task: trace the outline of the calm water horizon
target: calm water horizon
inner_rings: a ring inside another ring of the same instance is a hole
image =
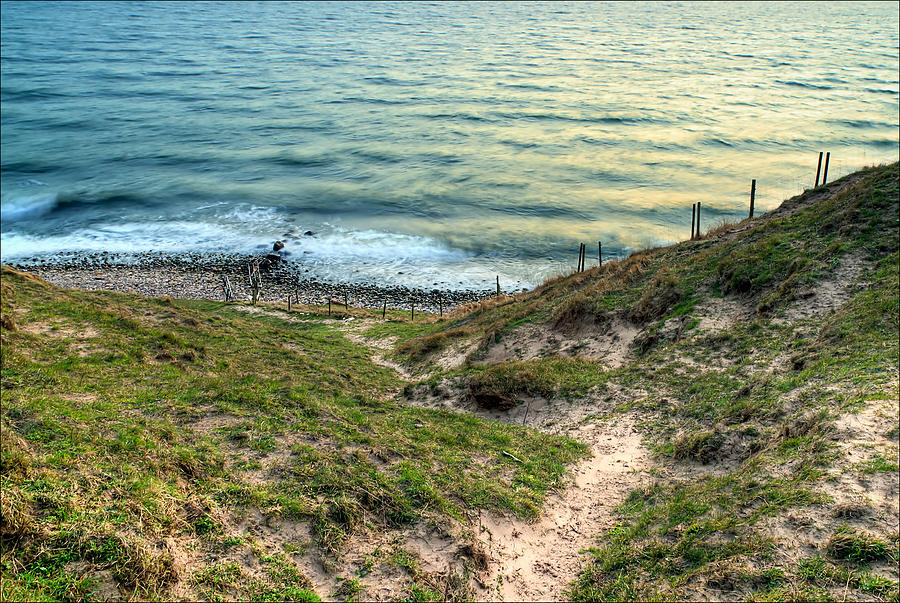
[[[900,13],[897,3],[587,3],[1,2],[0,9],[0,257],[4,262],[74,251],[228,251],[240,253],[268,250],[276,239],[318,279],[483,289],[499,275],[506,289],[529,287],[574,266],[580,241],[610,257],[688,238],[692,202],[703,202],[705,226],[746,217],[751,178],[758,180],[757,210],[766,212],[813,183],[819,150],[830,152],[829,181],[864,165],[897,161],[900,156]]]

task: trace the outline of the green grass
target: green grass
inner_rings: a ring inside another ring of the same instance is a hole
[[[759,535],[759,521],[792,510],[813,509],[831,504],[820,488],[838,454],[831,438],[834,419],[844,412],[858,410],[870,400],[895,398],[900,334],[896,208],[897,200],[897,165],[865,171],[861,181],[845,193],[754,230],[732,243],[700,243],[690,262],[675,262],[680,246],[655,252],[670,257],[665,277],[653,277],[653,261],[648,262],[645,295],[662,285],[686,293],[681,301],[665,310],[666,318],[690,313],[697,295],[723,293],[757,305],[758,317],[716,333],[653,346],[641,360],[606,374],[606,381],[643,392],[617,410],[640,412],[648,443],[661,458],[720,467],[717,475],[685,482],[667,481],[634,493],[619,509],[620,524],[602,537],[583,573],[570,589],[574,600],[664,600],[696,597],[698,585],[707,584],[706,592],[752,591],[751,600],[828,599],[836,586],[896,600],[896,582],[878,575],[834,570],[832,578],[811,578],[803,568],[776,565],[773,552],[780,544]],[[770,317],[823,277],[839,258],[853,251],[871,263],[854,295],[836,311],[819,320],[769,321]],[[859,563],[896,562],[897,552],[883,538],[847,530],[838,530],[828,543],[828,554],[837,561]],[[864,472],[896,471],[896,462],[876,453],[859,468]],[[784,358],[790,359],[786,370],[770,369]],[[713,362],[725,362],[722,368],[707,368]],[[553,389],[552,378],[543,389]]]
[[[174,583],[188,579],[196,595],[212,600],[312,600],[317,596],[290,556],[261,551],[248,534],[233,533],[242,516],[309,523],[315,548],[333,562],[361,530],[391,531],[431,517],[462,521],[469,510],[483,509],[536,518],[548,490],[562,485],[566,466],[586,454],[587,447],[568,439],[461,414],[408,406],[396,398],[407,382],[370,360],[370,350],[345,338],[327,318],[313,313],[292,322],[219,303],[155,300],[119,294],[62,291],[4,268],[2,278],[2,426],[0,478],[3,524],[2,599],[89,599],[103,577],[136,598],[167,598]],[[632,493],[618,509],[618,524],[601,538],[569,594],[575,600],[672,600],[738,592],[750,600],[826,599],[849,587],[853,596],[897,600],[897,584],[876,571],[876,565],[897,562],[897,537],[843,528],[833,533],[820,557],[807,557],[793,565],[776,554],[781,545],[763,527],[789,513],[824,513],[833,502],[823,490],[838,457],[834,421],[877,400],[895,399],[900,349],[900,260],[897,218],[898,165],[863,170],[845,191],[784,217],[741,223],[741,233],[654,249],[577,274],[551,280],[534,291],[490,300],[441,320],[405,321],[399,313],[365,331],[368,338],[397,338],[395,357],[425,371],[435,355],[459,343],[475,346],[474,361],[516,328],[532,323],[566,335],[621,320],[660,334],[670,319],[690,326],[677,338],[643,339],[640,358],[613,370],[587,360],[555,356],[483,366],[474,362],[429,376],[428,385],[455,379],[469,395],[490,394],[515,403],[529,396],[597,402],[599,414],[634,413],[647,444],[661,462],[703,469],[695,479],[664,479]],[[398,549],[370,562],[391,564],[404,575],[408,600],[463,600],[472,596],[463,576],[427,576],[411,556]],[[820,317],[789,319],[788,309],[852,258],[862,272],[842,306]],[[753,309],[753,317],[714,333],[697,333],[697,308],[714,297]],[[187,539],[205,563],[182,576],[171,551],[153,544],[169,538]],[[896,472],[896,455],[879,449],[856,469],[864,475]],[[350,600],[365,596],[363,574],[327,594]],[[264,570],[253,575],[230,564],[238,551],[253,555]],[[885,433],[896,444],[896,427]]]
[[[173,582],[167,555],[156,558],[142,542],[172,535],[189,535],[202,548],[214,547],[228,529],[220,520],[248,508],[312,523],[316,544],[330,555],[339,554],[348,537],[367,523],[385,531],[407,525],[430,513],[460,518],[467,509],[491,509],[534,518],[548,489],[559,485],[567,465],[585,453],[585,446],[567,439],[453,413],[410,407],[392,399],[403,383],[393,371],[372,363],[367,349],[352,342],[316,315],[295,323],[213,302],[153,300],[120,294],[63,291],[3,268],[2,312],[13,317],[18,329],[2,331],[2,477],[4,532],[14,538],[15,546],[3,550],[4,593],[25,593],[26,598],[61,598],[63,592],[86,593],[92,576],[119,561],[86,564],[87,553],[75,546],[76,570],[65,570],[57,552],[43,562],[46,552],[72,549],[68,534],[82,531],[86,538],[117,537],[141,526],[132,555],[137,568],[117,578],[119,584],[147,598],[163,597]],[[261,600],[307,596],[270,581],[241,593]],[[264,482],[251,482],[250,476],[263,470]],[[270,454],[282,459],[265,471]],[[527,462],[513,463],[504,451]]]
[[[868,563],[874,561],[884,561],[889,560],[898,561],[896,554],[887,543],[869,534],[856,531],[843,525],[831,537],[828,542],[827,551],[830,556],[836,559],[860,563]]]

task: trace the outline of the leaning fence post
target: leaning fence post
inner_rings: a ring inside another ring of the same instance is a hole
[[[751,219],[753,218],[754,208],[756,189],[756,180],[753,178],[751,186],[750,201],[749,218]]]
[[[815,182],[814,188],[819,186],[819,179],[821,171],[822,166],[823,152],[819,152],[818,159],[818,163]]]
[[[822,181],[822,185],[825,185],[827,181],[827,176],[830,158],[830,152],[827,152],[826,155],[824,170]]]

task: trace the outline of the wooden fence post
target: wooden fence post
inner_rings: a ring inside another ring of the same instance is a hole
[[[328,299],[328,315],[331,316],[331,299],[329,294]]]
[[[818,159],[818,163],[814,188],[818,187],[819,183],[819,179],[821,171],[822,166],[823,152],[819,152]]]
[[[496,296],[499,297],[500,295],[500,290],[499,275],[497,275],[496,278]]]
[[[824,170],[822,181],[822,185],[825,185],[827,181],[827,176],[830,158],[830,152],[827,152],[826,155]]]
[[[751,219],[753,218],[754,208],[756,189],[756,180],[753,178],[751,186],[750,201],[749,218]]]
[[[415,303],[414,299],[412,300],[411,301],[411,321],[414,321]]]
[[[701,202],[697,201],[697,214],[696,231],[696,235],[697,239],[701,239]]]
[[[602,264],[602,242],[598,241],[598,267],[603,265]]]
[[[690,240],[694,240],[695,236],[696,209],[696,202],[692,206],[691,232]]]
[[[383,306],[382,318],[385,319],[386,313],[386,299],[385,301],[384,299]]]

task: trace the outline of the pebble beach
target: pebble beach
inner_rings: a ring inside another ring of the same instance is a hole
[[[290,294],[293,303],[324,305],[330,301],[343,304],[345,299],[352,307],[381,308],[386,303],[388,309],[409,309],[414,302],[417,311],[437,313],[494,296],[497,290],[430,290],[380,284],[354,283],[333,283],[307,278],[302,263],[286,258],[266,265],[266,254],[252,255],[219,253],[207,254],[198,253],[178,254],[147,252],[137,254],[87,253],[67,252],[48,257],[25,258],[10,264],[13,268],[34,274],[59,287],[87,290],[104,290],[137,294],[149,297],[170,297],[174,299],[225,300],[224,282],[226,277],[233,288],[235,301],[249,301],[252,297],[247,267],[259,263],[262,283],[260,302],[285,302]]]

